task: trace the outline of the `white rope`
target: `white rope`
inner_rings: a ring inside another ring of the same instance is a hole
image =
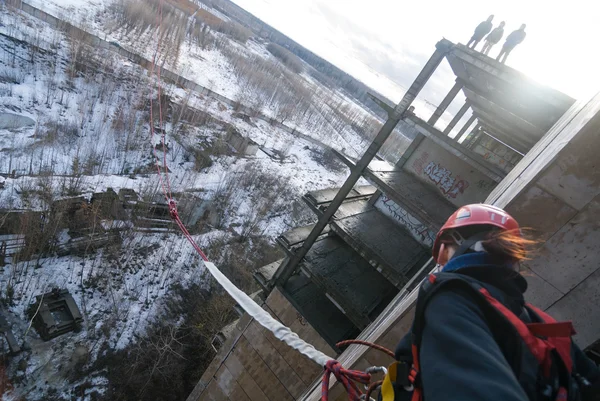
[[[304,341],[295,333],[289,328],[277,321],[246,294],[234,285],[213,263],[204,261],[204,265],[218,282],[241,307],[253,318],[264,327],[273,333],[277,338],[318,364],[324,367],[327,361],[334,359],[326,355],[318,350],[313,346]]]

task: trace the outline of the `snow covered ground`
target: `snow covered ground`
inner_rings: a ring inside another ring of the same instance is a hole
[[[0,17],[0,65],[0,205],[0,209],[48,210],[50,201],[73,195],[67,189],[76,177],[76,193],[89,199],[93,193],[130,187],[139,193],[161,193],[152,148],[161,142],[159,131],[151,136],[149,97],[153,97],[156,114],[157,94],[145,69],[113,53],[75,44],[63,34],[31,16],[1,8]],[[24,369],[11,368],[18,385],[2,399],[11,401],[25,394],[29,400],[43,399],[50,388],[59,389],[66,400],[74,396],[63,372],[82,351],[93,361],[104,346],[114,349],[126,347],[159,315],[172,284],[205,283],[196,255],[183,237],[174,233],[144,234],[137,232],[124,238],[121,248],[107,248],[81,256],[55,256],[33,261],[11,261],[0,273],[0,296],[6,298],[10,288],[12,302],[2,312],[9,318],[19,342],[26,338],[32,349],[17,358],[26,362]],[[251,181],[245,186],[236,187],[235,196],[229,200],[220,228],[194,237],[202,248],[219,238],[229,239],[241,236],[260,203],[269,202],[275,212],[262,215],[255,231],[269,240],[298,224],[289,207],[308,191],[340,186],[350,172],[344,166],[322,166],[323,149],[257,117],[243,115],[219,100],[164,83],[161,94],[169,96],[171,105],[182,105],[211,116],[205,123],[164,121],[163,127],[168,148],[166,155],[172,192],[197,194],[199,202],[210,202],[228,184],[241,178]],[[67,334],[49,342],[42,342],[33,330],[27,333],[26,309],[35,296],[56,287],[68,289],[81,309],[85,322],[82,332]],[[240,92],[240,82],[228,60],[218,48],[204,49],[184,44],[176,65],[179,73],[233,100]],[[108,0],[31,0],[32,4],[110,40],[115,40],[149,58],[152,48],[140,46],[117,30],[105,34]],[[313,118],[285,121],[309,136],[355,157],[369,144],[349,128],[334,121],[331,105],[312,105]],[[229,149],[210,156],[211,165],[200,169],[195,164],[196,151],[210,152],[233,128],[268,151],[288,155],[284,160],[274,159],[261,150],[253,157],[239,157]],[[325,93],[336,104],[343,104],[357,118],[372,116],[344,95],[334,92],[303,74],[302,79],[309,91]],[[277,62],[262,43],[251,40],[244,46],[230,42],[242,55]],[[100,372],[89,379],[100,392],[106,384]],[[261,111],[276,118],[276,108],[265,107]],[[164,155],[159,144],[157,154],[161,161]],[[67,240],[68,232],[61,232],[58,238]],[[269,182],[273,187],[261,187],[261,182]]]

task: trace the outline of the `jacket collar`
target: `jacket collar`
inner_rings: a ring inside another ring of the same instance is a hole
[[[442,269],[443,272],[453,272],[469,276],[483,283],[495,287],[511,298],[515,299],[518,303],[522,303],[523,295],[527,288],[527,281],[517,271],[513,263],[504,263],[486,252],[474,252],[458,256],[450,260]]]

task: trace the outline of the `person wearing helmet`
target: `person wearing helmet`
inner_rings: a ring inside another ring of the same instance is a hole
[[[488,55],[491,48],[501,40],[504,34],[504,28],[506,22],[502,21],[499,26],[494,29],[485,39],[485,43],[482,49],[482,54]]]
[[[397,389],[414,390],[412,400],[496,400],[500,401],[533,400],[591,400],[600,395],[600,370],[571,340],[573,329],[570,322],[557,323],[544,312],[525,302],[524,295],[528,283],[519,272],[520,262],[527,258],[526,248],[534,242],[525,239],[516,220],[502,209],[484,203],[462,206],[449,218],[438,233],[432,250],[439,272],[431,275],[422,284],[419,293],[411,332],[402,339],[396,350],[397,365],[408,366],[403,372],[410,371],[409,381],[399,382],[400,375],[389,380],[395,384],[381,387],[383,401],[407,399],[398,395]]]
[[[505,63],[508,56],[513,49],[525,39],[526,35],[525,29],[527,24],[522,24],[520,28],[516,30],[509,34],[501,50],[496,59],[498,61],[503,64]]]
[[[480,23],[476,28],[472,36],[467,45],[467,47],[474,49],[483,38],[491,31],[493,26],[492,21],[495,15],[490,15],[487,20]]]

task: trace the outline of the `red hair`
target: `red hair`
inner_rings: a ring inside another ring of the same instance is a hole
[[[529,252],[534,245],[538,244],[538,241],[525,238],[522,234],[522,230],[495,230],[490,232],[486,239],[481,242],[485,250],[492,255],[515,262],[519,262],[530,259],[528,255]]]

